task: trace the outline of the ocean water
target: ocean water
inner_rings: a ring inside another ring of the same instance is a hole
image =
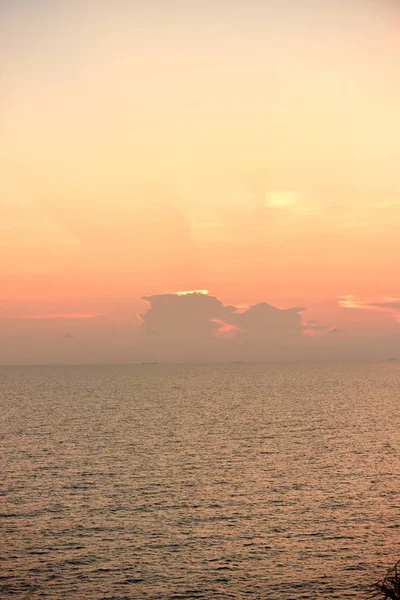
[[[1,493],[0,598],[61,600],[196,599],[274,599],[278,600],[367,598],[370,586],[400,557],[400,367],[399,363],[335,365],[154,365],[87,367],[0,368]]]

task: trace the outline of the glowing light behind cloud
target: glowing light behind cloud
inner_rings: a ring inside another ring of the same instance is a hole
[[[173,292],[174,295],[181,296],[190,295],[195,294],[208,295],[208,290],[201,289],[199,290],[181,291],[177,292]]]

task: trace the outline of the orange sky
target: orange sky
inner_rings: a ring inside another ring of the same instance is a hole
[[[370,331],[397,336],[399,325],[393,312],[368,305],[399,298],[400,154],[400,11],[395,2],[312,0],[194,2],[179,0],[138,2],[93,0],[60,2],[5,0],[1,7],[2,86],[0,160],[0,331],[4,341],[0,362],[29,361],[38,343],[43,360],[66,353],[54,342],[39,339],[53,316],[61,332],[73,329],[87,336],[87,344],[76,360],[96,359],[99,332],[106,330],[103,347],[115,342],[120,350],[103,354],[106,360],[129,359],[130,329],[138,326],[137,313],[143,311],[142,295],[203,288],[229,304],[252,304],[264,300],[280,307],[303,306],[331,326],[342,323],[358,337]],[[339,304],[342,296],[352,296],[358,308]],[[29,341],[33,350],[19,354]]]

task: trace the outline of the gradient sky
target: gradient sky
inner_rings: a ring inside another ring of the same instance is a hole
[[[399,257],[400,197],[400,7],[392,0],[218,0],[150,0],[146,2],[130,0],[2,0],[0,8],[1,97],[0,180],[0,362],[123,361],[141,357],[136,342],[143,323],[137,315],[147,309],[140,297],[203,288],[226,303],[246,306],[265,301],[281,308],[303,306],[302,323],[317,321],[321,326],[300,334],[331,356],[365,356],[365,340],[379,348],[379,357],[400,351]],[[324,332],[336,331],[334,343]]]

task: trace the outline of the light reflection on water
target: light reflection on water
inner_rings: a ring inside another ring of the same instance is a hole
[[[380,578],[400,554],[399,541],[399,412],[400,367],[390,363],[378,365],[151,365],[108,367],[5,368],[0,370],[0,428],[3,462],[0,504],[2,539],[1,597],[21,599],[32,589],[31,598],[67,599],[247,599],[365,598],[368,585]]]

